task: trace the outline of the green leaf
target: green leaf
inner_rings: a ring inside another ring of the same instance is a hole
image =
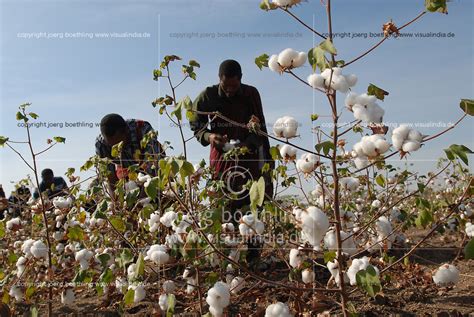
[[[474,100],[470,99],[461,99],[460,106],[461,109],[466,113],[471,116],[474,116]]]
[[[65,143],[66,138],[58,136],[54,137],[53,136],[53,140],[58,143]]]
[[[76,225],[77,226],[68,227],[68,231],[67,236],[70,240],[82,242],[84,239],[84,234],[83,230],[80,226]]]
[[[106,267],[108,262],[111,258],[111,256],[109,254],[105,253],[98,255],[97,258],[100,262],[102,267]]]
[[[425,7],[427,11],[432,12],[439,12],[445,14],[449,13],[448,12],[447,7],[447,0],[425,0]]]
[[[261,176],[257,182],[253,182],[249,192],[250,199],[251,205],[253,210],[255,210],[257,206],[261,206],[264,200],[265,190],[265,181],[263,177],[262,178]]]
[[[39,117],[36,113],[30,112],[29,115],[31,117],[34,119],[37,119]]]
[[[369,296],[373,297],[381,291],[381,284],[376,272],[373,266],[369,265],[365,270],[361,270],[357,272],[356,277],[357,285],[368,293]]]
[[[470,149],[463,145],[453,144],[449,147],[449,148],[444,150],[448,158],[448,159],[452,160],[456,157],[457,157],[463,161],[467,166],[468,164],[468,159],[467,154],[471,154],[474,153]]]
[[[334,261],[336,259],[337,255],[335,251],[328,251],[324,253],[324,262],[326,263]]]
[[[135,276],[143,276],[144,274],[144,266],[145,268],[144,258],[142,253],[141,252],[138,258],[136,263]]]
[[[123,148],[124,142],[122,141],[112,146],[111,152],[111,156],[114,158],[118,158],[121,154]]]
[[[319,115],[317,114],[311,114],[311,120],[312,122],[316,121],[319,117]]]
[[[173,294],[168,294],[167,297],[167,304],[168,308],[166,314],[167,317],[172,317],[174,316],[175,300],[175,295]]]
[[[318,66],[319,67],[321,71],[321,72],[328,67],[327,66],[327,65],[324,53],[324,51],[321,47],[317,46],[309,50],[308,55],[307,53],[308,58],[308,62],[309,62],[313,69],[314,72]]]
[[[266,11],[273,10],[277,9],[279,7],[272,2],[269,1],[271,0],[262,0],[259,6],[260,8],[261,9]]]
[[[376,178],[375,180],[378,185],[382,187],[385,187],[386,182],[384,176],[381,174],[379,174]]]
[[[199,69],[200,65],[197,61],[193,60],[190,60],[189,63],[190,66],[197,67],[198,67]]]
[[[267,54],[263,54],[255,58],[255,63],[260,70],[262,70],[263,67],[268,67],[268,63],[269,57]]]
[[[134,297],[135,291],[133,289],[129,289],[125,295],[124,296],[123,300],[126,306],[132,305],[134,302]]]
[[[0,146],[2,146],[2,148],[9,139],[8,137],[0,136]]]
[[[373,95],[378,99],[383,101],[385,97],[389,95],[389,92],[386,91],[378,87],[373,84],[371,84],[368,86],[367,93],[369,95]]]
[[[28,122],[28,118],[23,115],[19,110],[16,114],[16,120],[20,121],[22,120],[26,122],[27,120]]]
[[[158,177],[154,177],[154,179],[153,177],[145,188],[144,187],[146,195],[149,197],[153,200],[157,197],[158,193],[158,190],[160,181]]]
[[[474,238],[472,238],[465,247],[464,250],[465,258],[468,259],[474,259]]]
[[[320,48],[324,51],[334,55],[337,55],[337,51],[333,44],[329,38],[325,39],[327,40],[322,41],[319,45]]]
[[[333,142],[329,141],[325,141],[325,142],[320,143],[315,146],[315,148],[318,153],[321,152],[322,149],[324,154],[325,155],[327,156],[329,154],[330,150],[335,150],[335,147]]]
[[[126,267],[127,264],[132,262],[133,260],[133,255],[130,249],[126,248],[124,249],[123,249],[120,255],[118,260],[119,264],[119,266],[123,268]]]
[[[162,71],[159,69],[155,69],[153,72],[153,80],[157,81],[161,76],[162,78]]]
[[[36,306],[32,306],[30,309],[30,317],[37,317],[39,316],[39,312]]]
[[[430,224],[433,220],[433,217],[431,212],[427,209],[423,209],[423,210],[419,212],[417,219],[415,221],[416,226],[420,228],[426,228],[426,226]]]
[[[278,148],[279,147],[273,146],[272,146],[269,151],[271,156],[274,161],[282,159],[280,152]]]
[[[426,186],[424,185],[426,184],[421,183],[417,183],[418,191],[419,189],[420,193],[423,193]]]
[[[178,102],[178,103],[173,111],[171,112],[171,116],[175,116],[178,120],[182,120],[182,112],[183,104],[180,102]]]
[[[5,235],[5,223],[4,221],[0,221],[0,239],[4,239],[3,238]]]
[[[113,226],[116,229],[120,232],[125,232],[126,228],[126,227],[125,223],[121,217],[117,216],[111,216],[110,218],[110,222]]]

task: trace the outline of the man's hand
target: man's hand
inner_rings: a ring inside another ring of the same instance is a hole
[[[209,136],[209,143],[213,146],[219,150],[223,150],[222,149],[227,141],[227,135],[222,136],[222,135],[214,133],[211,133]]]

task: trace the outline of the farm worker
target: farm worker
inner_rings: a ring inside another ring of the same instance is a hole
[[[194,113],[190,121],[191,128],[197,140],[204,146],[210,145],[210,166],[213,171],[213,179],[217,180],[222,179],[227,185],[227,190],[234,193],[239,193],[238,198],[230,201],[228,207],[233,215],[239,215],[235,211],[251,203],[248,192],[241,188],[250,179],[257,180],[264,175],[266,194],[271,197],[273,193],[272,183],[268,172],[262,174],[262,168],[266,162],[271,170],[275,166],[269,151],[270,147],[268,137],[259,135],[229,122],[221,118],[203,114]],[[225,60],[220,65],[218,74],[219,84],[205,88],[193,102],[193,110],[204,112],[219,112],[225,117],[245,126],[256,118],[260,126],[260,130],[266,132],[266,126],[259,92],[255,87],[241,83],[242,73],[240,64],[234,60]],[[232,143],[239,147],[247,146],[249,153],[239,157],[238,160],[224,160],[226,143],[232,140],[239,140]],[[232,219],[236,222],[240,219]]]
[[[28,202],[31,197],[31,193],[29,188],[23,185],[19,186],[14,192],[12,192],[8,200],[9,207],[8,212],[12,218],[20,217],[23,215],[23,211],[29,210]]]
[[[164,157],[165,155],[161,145],[158,141],[150,123],[142,120],[134,119],[130,119],[126,120],[121,116],[117,114],[108,114],[102,118],[100,125],[101,134],[97,137],[95,145],[97,155],[102,158],[110,158],[112,162],[109,167],[110,174],[108,178],[109,182],[113,190],[117,181],[128,176],[128,168],[132,165],[138,164],[141,169],[149,173],[153,173],[152,165],[157,165],[159,159]],[[112,157],[112,147],[123,141],[123,146],[119,157]],[[145,136],[150,136],[148,143],[142,149],[141,142]]]
[[[5,212],[8,208],[8,201],[6,197],[5,193],[3,189],[3,187],[0,183],[0,220],[4,219],[4,210]]]
[[[48,198],[52,198],[63,195],[63,194],[67,194],[68,187],[65,181],[62,177],[54,177],[54,173],[51,169],[47,168],[41,172],[41,176],[42,180],[39,187],[39,193],[36,189],[33,195],[35,199],[39,198],[39,194],[46,194]]]

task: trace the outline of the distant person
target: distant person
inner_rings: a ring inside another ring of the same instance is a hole
[[[156,136],[150,139],[145,148],[141,148],[141,141],[145,135],[153,130],[151,124],[146,121],[135,119],[130,119],[126,120],[121,116],[117,114],[108,114],[102,118],[100,125],[101,134],[97,137],[95,145],[97,155],[102,158],[108,158],[113,161],[109,166],[110,173],[108,180],[113,190],[117,181],[128,176],[128,168],[132,165],[138,164],[140,168],[150,174],[154,174],[153,166],[157,166],[158,161],[165,156],[164,151]],[[112,147],[120,142],[124,142],[120,158],[112,158]]]
[[[41,176],[42,180],[39,187],[39,193],[36,190],[34,193],[34,199],[40,198],[38,193],[45,194],[50,199],[67,194],[68,187],[65,181],[62,177],[55,177],[53,172],[50,168],[46,168],[41,172]]]
[[[0,183],[0,220],[3,220],[4,218],[4,213],[7,209],[8,211],[8,201],[5,194],[3,187]]]
[[[12,218],[21,217],[25,210],[29,210],[28,202],[31,197],[31,193],[30,189],[23,185],[19,186],[10,196],[8,200],[8,212]]]

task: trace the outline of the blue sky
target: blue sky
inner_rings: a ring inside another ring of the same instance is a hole
[[[114,111],[128,118],[147,119],[160,133],[160,140],[170,140],[176,149],[175,154],[181,151],[177,130],[151,106],[151,101],[169,91],[165,83],[152,81],[152,72],[164,55],[177,54],[185,60],[194,59],[201,64],[196,81],[187,81],[178,89],[178,96],[195,98],[202,89],[217,82],[217,69],[220,62],[228,58],[236,59],[242,64],[244,75],[243,82],[258,87],[263,101],[267,122],[271,123],[283,115],[293,115],[301,122],[299,143],[309,148],[314,144],[309,116],[313,112],[323,116],[330,113],[325,97],[287,76],[281,76],[266,69],[261,71],[254,65],[254,58],[262,53],[275,54],[288,47],[306,51],[321,40],[281,11],[264,12],[258,8],[259,1],[248,0],[192,1],[21,1],[0,0],[1,25],[0,100],[1,107],[0,134],[18,140],[24,139],[24,130],[18,127],[14,119],[18,104],[32,102],[32,110],[40,115],[40,122],[98,122],[103,115]],[[400,38],[387,41],[371,55],[347,68],[344,72],[357,73],[359,80],[353,91],[364,92],[370,82],[390,91],[390,96],[381,105],[386,111],[385,120],[391,122],[455,122],[461,114],[458,106],[460,98],[472,98],[473,82],[473,2],[464,0],[449,2],[449,15],[428,14],[403,31],[408,32],[441,32],[454,34],[453,38]],[[404,24],[423,10],[423,0],[387,1],[374,0],[344,1],[333,1],[334,33],[380,33],[381,25],[391,18],[398,25]],[[63,174],[68,167],[78,168],[94,151],[94,139],[99,132],[96,127],[68,128],[32,128],[37,148],[43,148],[48,137],[59,135],[67,138],[66,144],[59,145],[40,157],[39,168],[52,167],[57,174]],[[474,148],[472,123],[466,119],[457,129],[427,145],[402,163],[414,163],[423,173],[434,167],[436,158],[442,155],[442,149],[455,142]],[[9,149],[0,149],[0,182],[8,191],[12,189],[12,182],[24,178],[28,171]],[[40,33],[110,33],[137,32],[150,34],[145,38],[20,38],[19,33]],[[322,32],[326,32],[326,16],[319,0],[310,0],[292,11],[303,20]],[[350,60],[374,44],[378,39],[369,37],[335,39],[339,59]],[[208,157],[208,149],[192,141],[189,145],[190,160],[196,162]],[[290,33],[294,37],[250,37],[251,33],[276,33]],[[191,38],[173,38],[171,33],[193,33],[199,34]],[[303,79],[312,72],[308,65],[296,71]],[[424,135],[434,133],[441,128],[419,128]],[[238,37],[224,38],[219,33],[239,33]],[[181,63],[173,69],[177,82]],[[352,115],[344,111],[342,121],[352,119]],[[343,95],[338,95],[339,108],[343,107]],[[356,139],[348,138],[352,145]]]

